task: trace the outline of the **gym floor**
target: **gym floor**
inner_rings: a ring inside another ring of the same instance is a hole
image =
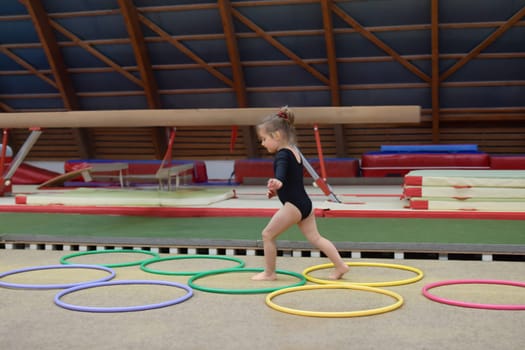
[[[265,303],[266,293],[248,294],[231,294],[207,292],[195,289],[193,297],[179,304],[143,311],[108,313],[74,311],[57,306],[53,301],[59,290],[35,290],[0,288],[0,348],[5,349],[119,349],[200,349],[213,348],[236,349],[313,349],[348,346],[358,349],[463,349],[471,347],[478,349],[522,349],[524,342],[525,310],[492,310],[460,307],[435,302],[422,295],[422,288],[429,283],[446,280],[495,280],[524,281],[525,265],[524,260],[510,261],[374,258],[353,255],[345,257],[345,261],[402,265],[421,269],[425,278],[413,283],[379,288],[398,293],[405,300],[401,308],[375,315],[337,318],[311,317],[286,313],[271,308]],[[171,238],[161,235],[164,229],[152,230],[154,237],[147,237],[154,222],[160,223],[177,238],[178,223],[187,228],[188,223],[166,219],[144,222],[122,217],[91,218],[75,227],[62,220],[59,225],[48,217],[18,217],[14,214],[2,213],[2,234],[31,235],[70,241],[71,247],[80,239],[74,235],[84,232],[83,239],[89,236],[93,245],[107,245],[108,237],[123,237],[123,232],[141,231],[143,240],[163,240],[167,244]],[[386,295],[347,289],[322,289],[281,294],[273,299],[276,304],[299,310],[326,312],[344,312],[372,309],[389,305],[396,301]],[[105,307],[152,304],[181,297],[184,293],[180,288],[152,285],[130,285],[88,289],[65,295],[62,300],[75,305]],[[478,241],[482,243],[523,248],[522,220],[472,220],[461,226],[458,221],[449,227],[434,221],[436,241],[431,243],[442,247],[455,236],[464,247],[480,231]],[[470,284],[434,288],[432,293],[444,298],[483,304],[525,305],[525,288],[499,285]],[[59,264],[60,257],[77,252],[18,245],[11,249],[5,243],[0,251],[0,273],[22,268]],[[78,270],[52,269],[5,276],[2,281],[24,284],[73,283],[102,277],[103,272],[86,269]],[[353,206],[381,212],[405,211],[396,194],[399,188],[377,187],[373,189],[338,189],[338,193],[369,194],[352,198]],[[276,282],[252,282],[249,278],[253,272],[220,274],[199,279],[199,283],[210,288],[231,289],[276,288],[296,282],[293,277],[281,274]],[[353,266],[345,278],[351,282],[388,281],[403,280],[414,276],[413,272],[390,268]],[[383,222],[378,218],[369,218],[354,228],[371,226],[375,229],[353,237],[358,241],[376,231],[387,231],[369,241],[378,244],[390,235],[401,244],[411,243],[421,226],[414,228],[406,243],[402,243],[403,231],[394,226],[411,227],[405,222]],[[157,264],[166,270],[204,271],[231,266],[231,262],[212,259],[181,259]],[[238,199],[219,202],[212,206],[230,210],[232,204],[261,209],[273,209],[279,205],[276,201],[264,201],[257,188],[245,188]],[[147,273],[136,266],[115,268],[117,280],[158,280],[187,283],[189,277]],[[278,256],[278,268],[298,273],[311,266],[327,263],[327,259],[319,256],[300,257]],[[95,254],[78,257],[69,262],[85,264],[115,263],[127,259],[144,259],[143,254]],[[263,257],[256,254],[233,255],[244,261],[249,269],[263,267]],[[249,222],[239,226],[243,233],[251,227],[250,239],[257,244],[260,228]],[[508,225],[497,234],[488,235],[494,221]],[[246,240],[232,230],[219,238]],[[323,205],[324,200],[312,189],[315,206]],[[329,268],[311,273],[318,278],[329,275]],[[194,234],[198,235],[201,218],[193,218]],[[461,234],[438,233],[447,228],[466,232]],[[345,245],[344,236],[336,235],[332,237],[337,244]],[[297,240],[297,234],[293,232],[283,239]],[[216,229],[227,231],[227,226],[219,226],[214,220]],[[160,251],[162,257],[175,255],[171,252]],[[2,204],[9,206],[11,198],[4,198]],[[258,226],[268,218],[256,218]],[[331,219],[319,219],[320,225],[324,225]],[[203,237],[211,242],[218,237]],[[119,226],[107,220],[119,220]],[[489,226],[488,232],[483,233],[483,226]],[[385,196],[369,196],[374,192]]]
[[[359,349],[377,349],[387,347],[391,349],[522,349],[525,339],[525,311],[489,310],[459,307],[434,302],[422,295],[422,287],[428,283],[452,279],[489,279],[523,281],[525,266],[524,262],[507,262],[365,259],[350,259],[354,261],[400,264],[420,269],[425,275],[422,280],[410,284],[380,288],[396,292],[403,297],[404,303],[399,309],[376,315],[345,318],[308,317],[276,311],[265,304],[265,294],[233,294],[213,293],[196,290],[189,300],[172,306],[144,311],[113,313],[97,313],[67,310],[53,303],[57,290],[25,290],[1,288],[0,348],[5,349],[201,349],[213,348],[234,349],[314,349],[347,346]],[[274,298],[276,304],[300,310],[310,310],[324,312],[364,310],[388,305],[394,302],[392,298],[374,293],[337,289],[288,293]],[[75,305],[102,306],[106,307],[149,304],[180,297],[184,292],[176,288],[131,285],[96,288],[63,296],[64,301]],[[524,288],[492,285],[464,285],[435,288],[432,292],[441,297],[488,304],[525,304]],[[25,267],[57,264],[66,252],[37,250],[1,250],[0,255],[1,271],[8,271]],[[101,277],[87,271],[71,276],[58,269],[9,276],[3,279],[12,283],[65,283]],[[355,281],[386,281],[410,278],[415,274],[409,271],[371,267],[353,267],[345,278]],[[252,273],[227,273],[195,281],[213,288],[260,288],[248,279]],[[170,276],[147,273],[136,266],[116,268],[118,280],[160,280],[187,283],[189,276]],[[278,257],[278,268],[299,273],[309,266],[326,263],[324,258]],[[228,266],[228,262],[192,258],[190,270],[209,270]],[[71,262],[80,263],[109,263],[111,254],[94,254]],[[260,267],[263,263],[261,256],[239,256],[250,267]],[[277,287],[291,280],[283,275],[275,282],[262,282]],[[173,261],[171,265],[161,266],[162,270],[187,268]],[[327,276],[329,269],[316,271],[316,278]]]

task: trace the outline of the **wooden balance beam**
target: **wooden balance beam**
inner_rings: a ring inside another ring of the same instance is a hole
[[[140,127],[207,126],[257,125],[264,116],[274,114],[279,110],[275,108],[233,108],[231,109],[168,109],[146,110],[108,110],[86,111],[48,112],[37,112],[3,113],[0,117],[0,127],[7,128],[29,128],[33,127],[48,128],[55,128],[70,127],[74,128],[97,127]],[[293,107],[296,118],[295,124],[346,124],[403,123],[419,123],[421,119],[421,106],[353,106],[351,107]]]

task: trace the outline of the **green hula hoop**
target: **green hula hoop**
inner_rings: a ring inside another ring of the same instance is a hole
[[[400,280],[380,282],[354,282],[346,280],[330,280],[317,278],[309,275],[312,271],[334,267],[334,263],[330,263],[313,266],[308,268],[303,271],[303,276],[309,281],[320,284],[329,284],[346,285],[348,284],[375,287],[396,286],[413,283],[422,279],[424,275],[421,270],[413,267],[403,265],[382,263],[362,262],[347,262],[346,265],[350,266],[359,266],[380,267],[391,268],[410,271],[416,273],[416,276],[411,278]]]
[[[191,276],[202,272],[204,271],[171,271],[153,269],[146,266],[160,262],[173,260],[192,259],[213,259],[226,260],[236,262],[240,265],[234,267],[236,268],[242,268],[245,266],[245,262],[238,258],[228,256],[208,255],[179,255],[177,256],[172,256],[160,258],[154,258],[143,262],[140,266],[141,270],[150,273],[164,275]],[[209,271],[215,271],[216,269]]]
[[[227,269],[222,269],[213,271],[209,271],[197,274],[191,277],[188,281],[189,286],[194,289],[212,293],[235,294],[253,294],[270,293],[280,289],[292,287],[301,286],[306,283],[306,278],[302,275],[295,272],[283,270],[276,270],[276,274],[282,274],[292,276],[298,278],[299,282],[289,285],[284,286],[263,288],[247,289],[226,289],[206,287],[197,285],[194,281],[208,276],[222,274],[240,272],[261,272],[265,270],[262,268],[229,268]]]
[[[296,315],[314,317],[337,318],[349,317],[368,316],[392,311],[402,306],[403,302],[404,302],[402,296],[394,292],[382,289],[367,286],[347,284],[326,284],[322,285],[308,285],[277,290],[267,295],[266,300],[266,304],[270,307],[278,311]],[[377,293],[386,295],[393,298],[397,301],[390,305],[373,309],[341,312],[330,312],[314,311],[300,310],[277,305],[272,299],[279,295],[298,291],[311,290],[315,289],[351,289]]]
[[[160,258],[159,254],[149,251],[143,250],[121,249],[109,249],[107,250],[101,250],[87,251],[76,253],[71,254],[61,257],[60,263],[66,265],[73,264],[67,260],[72,258],[81,256],[98,254],[119,253],[131,253],[146,254],[154,257],[155,258]],[[141,260],[122,263],[106,264],[91,264],[113,268],[133,266],[139,265],[148,260],[153,258],[149,258],[147,259],[143,259]]]

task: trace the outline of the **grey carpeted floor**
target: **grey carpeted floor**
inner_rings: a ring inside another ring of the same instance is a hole
[[[461,308],[437,303],[422,297],[421,288],[427,283],[448,279],[494,279],[524,281],[525,262],[444,261],[432,260],[353,260],[364,262],[370,261],[414,266],[424,271],[426,278],[416,283],[394,287],[384,287],[403,295],[404,305],[399,309],[379,315],[349,318],[314,318],[283,313],[266,306],[264,294],[240,295],[209,293],[196,290],[192,298],[178,305],[147,311],[120,313],[89,313],[66,310],[52,303],[57,290],[34,291],[0,288],[0,350],[19,349],[149,349],[334,349],[338,348],[357,349],[491,349],[522,350],[525,343],[525,311],[502,311]],[[371,293],[322,290],[310,293],[302,292],[287,294],[274,299],[281,305],[307,310],[326,311],[348,311],[390,304],[392,299]],[[97,306],[120,306],[158,302],[183,295],[181,291],[159,286],[124,286],[97,289],[70,294],[64,300],[73,304]],[[475,302],[525,304],[525,288],[495,286],[469,285],[432,290],[441,296]],[[59,258],[67,253],[62,251],[0,250],[0,272],[25,267],[58,264]],[[4,279],[14,283],[57,283],[61,281],[96,278],[101,276],[99,272],[83,271],[73,275],[62,270],[50,270],[9,276]],[[402,279],[413,276],[410,272],[389,269],[356,267],[345,277],[354,281]],[[236,273],[201,279],[200,283],[218,287],[251,288],[262,286],[248,280],[250,275]],[[204,270],[233,266],[230,262],[214,260],[188,260],[170,263],[158,268]],[[155,279],[186,282],[189,277],[148,274],[137,267],[116,268],[118,279]],[[328,262],[322,258],[301,258],[281,257],[278,261],[279,268],[299,272],[310,266]],[[108,263],[112,257],[102,254],[73,261],[80,263]],[[239,256],[250,267],[262,267],[263,257]],[[291,280],[280,276],[281,280],[272,284],[287,283]],[[315,276],[327,274],[329,270],[321,270]]]

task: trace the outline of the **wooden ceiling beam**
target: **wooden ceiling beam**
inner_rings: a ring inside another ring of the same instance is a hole
[[[432,116],[432,142],[436,144],[440,143],[440,96],[439,91],[440,91],[439,50],[439,0],[431,0],[431,65],[432,69],[431,92]]]
[[[218,0],[219,10],[226,42],[228,54],[230,60],[233,78],[233,86],[236,93],[238,106],[243,108],[248,106],[244,76],[239,53],[233,21],[231,2],[228,0]]]
[[[333,0],[321,0],[321,4],[323,24],[327,58],[329,71],[329,84],[331,95],[332,106],[340,106],[341,104],[339,80],[338,79],[338,69],[334,34],[332,17],[332,13],[329,7],[333,4]],[[346,138],[343,125],[337,124],[333,126],[336,144],[336,156],[342,158],[347,156]]]
[[[58,31],[62,34],[68,38],[75,44],[81,47],[111,67],[116,71],[121,74],[129,80],[142,88],[144,87],[142,80],[125,70],[118,64],[86,42],[81,39],[73,33],[68,30],[55,21],[50,20],[51,25]]]
[[[218,70],[212,67],[206,62],[196,54],[188,48],[178,40],[165,31],[159,26],[153,22],[143,15],[139,13],[138,14],[140,21],[165,40],[171,44],[184,54],[190,58],[194,61],[199,64],[200,67],[204,69],[224,83],[232,88],[234,85],[233,81]]]
[[[236,18],[253,31],[297,64],[322,82],[327,85],[330,83],[328,78],[323,74],[313,67],[308,64],[297,55],[266,32],[249,19],[236,10],[232,8],[232,13],[234,16]]]
[[[20,57],[1,45],[0,46],[0,52],[4,54],[10,58],[24,68],[29,72],[35,75],[53,87],[58,88],[56,82],[48,77],[29,63]]]
[[[59,47],[51,24],[52,20],[48,16],[42,3],[41,0],[23,0],[22,2],[27,9],[41,42],[45,53],[54,76],[57,88],[62,98],[65,108],[72,111],[79,109],[79,104],[72,81],[67,71],[66,65]],[[88,131],[83,129],[73,128],[72,131],[77,141],[80,156],[83,158],[90,158],[92,154],[89,142]]]
[[[322,15],[327,58],[329,73],[329,85],[331,92],[332,106],[340,106],[340,97],[338,75],[337,60],[333,28],[332,15],[330,7],[334,0],[321,0]]]
[[[345,22],[355,29],[358,32],[382,50],[392,57],[410,71],[426,82],[430,82],[431,78],[417,67],[403,57],[389,46],[368,30],[338,6],[332,2],[331,7],[332,11],[336,14]]]
[[[474,58],[478,56],[481,52],[495,41],[509,29],[518,22],[525,16],[525,6],[518,11],[507,21],[500,25],[497,29],[478,45],[465,55],[457,62],[445,72],[441,75],[440,79],[441,81],[445,80],[467,63]]]
[[[74,88],[66,67],[62,54],[60,50],[53,30],[50,24],[50,20],[40,0],[26,0],[22,2],[26,7],[30,15],[36,31],[38,35],[52,71],[55,78],[55,82],[67,110],[76,110],[79,108],[77,99]]]
[[[142,80],[147,103],[150,109],[157,109],[162,108],[161,101],[156,80],[154,74],[145,42],[139,19],[137,10],[132,0],[118,0],[118,2],[130,39],[134,54]],[[168,146],[167,133],[166,129],[161,127],[156,127],[152,129],[152,135],[155,154],[158,159],[162,158]]]
[[[248,102],[243,71],[238,48],[236,35],[233,20],[231,0],[219,0],[218,3],[220,15],[227,47],[228,55],[230,60],[233,78],[234,88],[236,95],[237,103],[238,107],[243,108],[248,107]],[[256,136],[253,127],[249,126],[241,126],[241,131],[243,135],[243,142],[249,158],[254,158],[258,156],[258,148],[256,142]],[[232,144],[233,144],[236,131],[238,126],[234,124],[232,131]]]
[[[121,11],[131,42],[140,75],[142,79],[149,108],[161,108],[161,102],[156,81],[145,42],[137,12],[132,0],[118,0]]]
[[[317,3],[320,1],[318,0],[256,0],[254,1],[247,1],[239,2],[235,4],[235,7],[241,7],[266,6],[289,5],[299,5],[311,3]]]
[[[5,112],[15,112],[15,110],[11,107],[5,103],[1,102],[0,103],[0,111]]]

